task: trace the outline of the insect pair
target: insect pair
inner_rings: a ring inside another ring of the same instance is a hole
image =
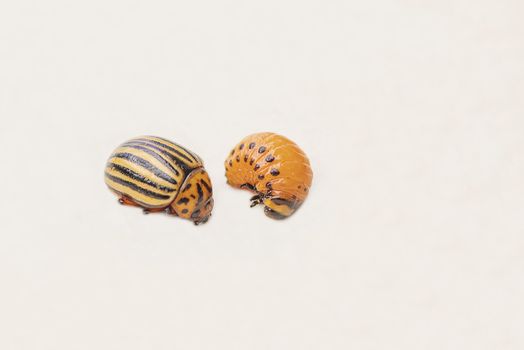
[[[105,181],[110,190],[118,196],[121,204],[142,207],[145,213],[161,212],[191,220],[196,224],[207,222],[213,209],[212,183],[200,157],[186,148],[163,138],[152,136],[145,136],[132,139],[120,145],[109,157],[105,171]],[[251,207],[263,204],[266,215],[275,219],[282,219],[288,217],[298,209],[307,196],[312,180],[312,170],[307,156],[294,142],[278,134],[266,132],[249,135],[239,142],[230,152],[225,162],[227,183],[234,187],[249,190],[255,194],[251,199]]]

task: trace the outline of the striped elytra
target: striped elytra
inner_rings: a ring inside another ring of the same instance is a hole
[[[142,136],[130,140],[122,144],[110,155],[105,168],[105,182],[111,191],[117,195],[121,204],[136,206],[143,208],[145,213],[164,211],[168,214],[191,220],[196,224],[205,223],[209,218],[213,208],[212,185],[201,158],[189,150],[175,143],[159,137],[151,136]]]
[[[264,211],[267,216],[276,219],[283,219],[289,217],[299,208],[306,198],[310,189],[313,175],[309,160],[305,153],[301,150],[297,144],[285,137],[274,133],[264,132],[250,135],[241,140],[230,152],[225,161],[227,183],[234,187],[248,190],[256,194],[251,199],[251,205],[264,204]]]

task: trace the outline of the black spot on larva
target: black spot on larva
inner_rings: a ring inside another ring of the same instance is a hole
[[[258,153],[264,153],[266,151],[266,147],[265,146],[261,146],[258,150]]]
[[[253,149],[254,148],[256,144],[253,142],[249,144],[249,149]]]
[[[191,195],[190,194],[191,198],[196,199],[196,196],[192,194]]]
[[[235,149],[231,150],[230,155],[233,155],[235,150],[233,150]]]
[[[272,185],[271,182],[267,182],[266,185],[266,186],[268,189],[272,189]]]
[[[298,185],[298,189],[301,189],[302,186],[300,185]]]
[[[231,166],[232,168],[233,164],[232,160],[231,159],[229,162],[229,166]]]
[[[177,203],[178,204],[187,204],[189,201],[189,199],[185,197],[181,198]]]
[[[252,157],[249,163],[251,166],[254,162],[254,159]]]
[[[263,180],[264,179],[264,175],[263,174],[259,174],[261,175],[258,175],[258,179]]]
[[[184,209],[181,211],[183,214],[187,214],[188,213],[188,209]]]
[[[244,148],[244,144],[242,144],[239,146],[239,150],[242,150]]]
[[[273,155],[269,154],[271,155],[269,155],[265,158],[266,162],[271,162],[275,160],[273,159],[275,159]]]
[[[260,167],[259,163],[258,165],[257,163],[254,168],[255,171],[259,169]]]
[[[304,190],[304,192],[307,192],[308,190],[309,189],[305,187]]]
[[[245,155],[244,158],[244,162],[247,162],[248,158],[248,155]]]
[[[277,176],[280,174],[280,173],[278,169],[273,169],[275,168],[271,169],[270,173],[272,174],[270,175]]]
[[[235,161],[240,162],[240,158],[237,154],[236,159],[237,160]]]

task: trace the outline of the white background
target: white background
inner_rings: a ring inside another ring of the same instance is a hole
[[[273,1],[14,1],[0,3],[0,145],[1,149],[0,292],[0,349],[228,349],[523,349],[524,299],[524,136],[524,6],[521,0]],[[138,209],[120,207],[102,182],[106,157],[121,142],[144,133],[162,136],[191,148],[202,157],[213,180],[216,204],[213,218],[203,227],[162,215],[143,216]],[[265,130],[281,133],[296,141],[310,157],[315,174],[311,195],[296,215],[282,223],[265,218],[261,208],[249,209],[248,193],[227,187],[222,163],[231,147],[247,134]]]

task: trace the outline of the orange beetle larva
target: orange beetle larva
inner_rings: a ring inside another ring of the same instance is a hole
[[[313,176],[310,164],[306,155],[294,142],[283,136],[268,132],[251,134],[239,142],[230,153],[225,162],[227,183],[233,187],[245,189],[257,194],[251,198],[251,207],[261,203],[265,205],[265,215],[275,219],[283,219],[288,217],[296,211],[307,197],[312,181]]]

